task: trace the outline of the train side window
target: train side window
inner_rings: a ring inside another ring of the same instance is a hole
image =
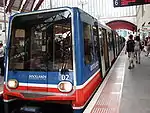
[[[103,56],[103,38],[102,29],[99,28],[99,37],[100,49],[101,56]]]
[[[111,34],[112,33],[108,32],[108,42],[109,46],[108,44],[109,50],[111,50]]]
[[[96,41],[98,41],[97,37],[98,39],[98,35],[97,30],[95,26],[93,26],[93,33],[94,43],[95,55],[98,56],[98,42]]]
[[[91,25],[87,24],[88,23],[83,23],[83,29],[84,43],[84,60],[85,64],[90,64],[92,62],[93,56],[93,48],[91,36]]]

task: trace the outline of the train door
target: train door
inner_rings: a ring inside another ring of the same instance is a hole
[[[116,54],[115,45],[115,36],[113,30],[111,34],[112,36],[112,44],[113,50],[114,60],[116,58]]]
[[[119,52],[120,54],[121,46],[121,42],[120,44],[121,40],[119,35],[118,38],[118,44]]]
[[[47,71],[47,54],[46,56],[47,52],[47,46],[46,48],[47,42],[46,33],[45,31],[41,32],[43,31],[37,31],[37,28],[39,28],[43,26],[43,24],[38,24],[40,25],[36,25],[32,27],[31,28],[31,39],[29,40],[30,46],[30,52],[28,56],[31,60],[30,61],[30,67],[31,71],[29,72],[28,81],[28,91],[38,91],[47,92],[48,88],[47,81],[48,83],[47,77],[48,79],[47,74],[48,74]],[[39,86],[40,88],[39,90],[38,88]],[[34,86],[35,83],[36,86]],[[38,87],[36,88],[34,87]]]
[[[101,61],[102,71],[102,75],[104,78],[106,71],[105,66],[104,53],[104,49],[103,48],[104,44],[103,39],[102,30],[103,29],[99,28],[99,37],[100,51],[100,55]]]
[[[101,54],[100,50],[101,52],[101,47],[99,35],[98,24],[99,23],[95,22],[93,28],[94,44],[94,46],[96,59],[97,61],[98,59],[99,65],[100,70],[102,74],[101,78],[102,77],[103,79],[103,74],[101,68],[102,70],[101,59]]]
[[[114,58],[113,49],[112,40],[112,36],[111,32],[108,32],[108,39],[107,37],[108,41],[108,45],[109,55],[110,67],[112,65]]]
[[[118,52],[117,48],[118,48],[117,40],[116,33],[114,33],[114,42],[115,48],[116,58],[118,56]]]
[[[102,69],[102,73],[103,77],[104,77],[106,73],[109,68],[109,60],[108,49],[107,45],[108,47],[107,40],[107,36],[106,29],[102,29],[104,28],[100,29],[99,30],[99,35],[100,47],[101,51],[100,49],[101,53],[101,57]]]
[[[103,50],[104,54],[105,68],[106,73],[107,72],[109,68],[109,55],[108,46],[107,37],[107,33],[106,29],[102,29],[103,41]]]
[[[118,44],[119,40],[118,35],[116,35],[116,39],[117,51],[117,57],[119,54],[119,42]]]

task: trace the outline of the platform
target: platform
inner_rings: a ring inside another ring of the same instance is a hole
[[[128,69],[128,60],[127,55],[124,54],[124,49],[119,56],[115,63],[109,72],[107,76],[89,104],[85,110],[84,113],[150,113],[150,59],[149,57],[145,57],[145,53],[143,52],[142,51],[141,58],[141,64],[136,64],[135,68],[131,70]]]

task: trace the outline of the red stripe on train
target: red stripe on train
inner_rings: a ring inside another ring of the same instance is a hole
[[[54,100],[52,101],[57,100],[55,101],[62,100],[71,100],[73,104],[74,107],[79,107],[84,105],[85,103],[93,93],[94,91],[101,82],[102,81],[101,74],[100,72],[95,75],[95,76],[86,86],[81,89],[77,89],[73,95],[69,96],[50,96],[46,95],[47,90],[49,91],[47,92],[54,93],[62,93],[56,88],[50,88],[46,89],[48,88],[38,87],[33,87],[29,86],[27,89],[27,86],[20,86],[16,89],[19,90],[24,90],[28,89],[28,91],[31,91],[36,94],[36,92],[42,92],[46,94],[41,97],[33,98],[27,98],[23,96],[24,95],[19,92],[10,92],[6,89],[6,85],[4,88],[4,99],[5,99],[9,98],[7,96],[15,97],[20,98],[27,100],[32,100],[43,101],[48,100],[46,101],[50,100],[48,101]],[[63,92],[62,94],[64,94]]]

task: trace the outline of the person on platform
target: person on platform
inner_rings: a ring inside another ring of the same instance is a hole
[[[140,37],[138,36],[136,36],[135,39],[135,45],[134,49],[135,53],[136,63],[139,63],[140,65],[140,54],[142,49],[143,49],[142,45],[140,41]]]
[[[128,52],[129,62],[128,70],[129,69],[135,68],[134,67],[134,59],[133,61],[134,57],[134,49],[135,43],[133,39],[133,35],[129,35],[129,38],[126,44],[126,50],[125,55],[127,51]]]
[[[148,56],[150,52],[150,37],[148,37],[147,44],[147,52],[145,56]]]

